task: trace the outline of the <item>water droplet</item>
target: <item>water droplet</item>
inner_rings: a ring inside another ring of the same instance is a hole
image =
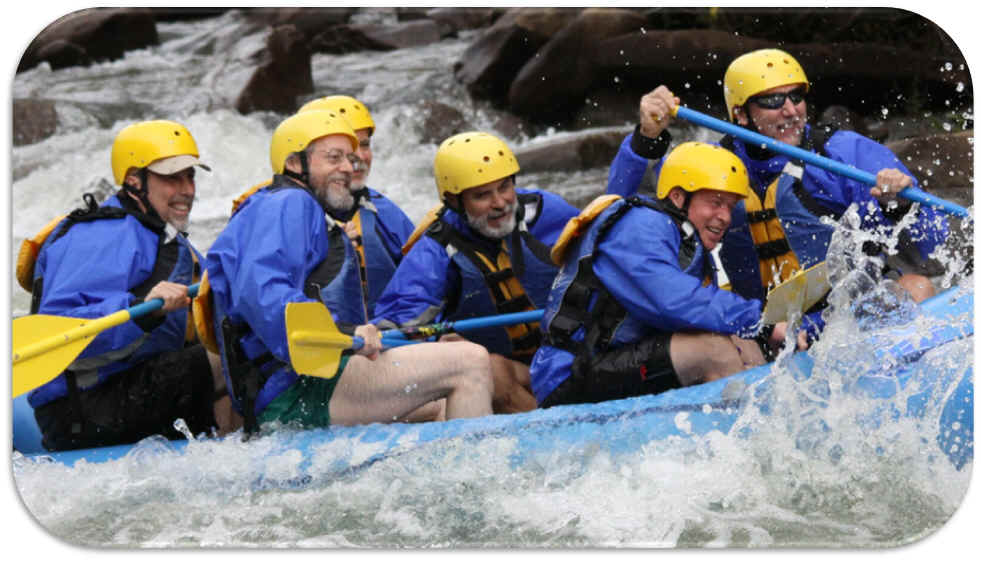
[[[964,83],[962,82],[958,82],[956,87],[956,91],[959,93],[964,91],[965,87]]]
[[[887,117],[889,112],[888,108],[883,107],[881,110],[881,113],[883,117]]]

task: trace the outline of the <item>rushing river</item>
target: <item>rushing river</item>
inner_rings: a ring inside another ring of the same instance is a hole
[[[25,517],[24,504],[49,532],[68,543],[100,547],[512,547],[533,548],[628,547],[888,547],[914,542],[937,531],[956,512],[968,488],[972,465],[958,471],[940,456],[922,453],[922,443],[937,436],[930,423],[896,422],[868,432],[849,422],[869,404],[842,399],[828,410],[808,410],[764,420],[749,406],[741,423],[758,427],[748,438],[714,434],[682,443],[651,445],[623,458],[597,453],[553,456],[549,462],[515,466],[503,461],[513,443],[505,436],[448,445],[437,454],[427,449],[378,463],[358,472],[296,489],[256,487],[254,481],[272,467],[248,465],[258,444],[195,442],[183,457],[154,456],[155,441],[124,461],[72,468],[13,460],[13,486],[24,502],[8,501],[8,516]],[[162,44],[113,62],[52,72],[44,66],[16,76],[12,88],[13,98],[37,97],[57,100],[59,133],[41,142],[12,149],[11,240],[13,250],[55,216],[78,205],[82,192],[110,190],[109,151],[115,132],[138,119],[171,118],[188,125],[213,173],[200,173],[189,238],[205,251],[225,224],[233,197],[269,176],[268,145],[271,130],[282,116],[267,114],[240,115],[230,107],[254,68],[249,56],[264,44],[265,31],[246,33],[240,15],[232,12],[217,20],[159,25]],[[377,126],[370,183],[398,203],[416,221],[436,202],[431,167],[436,145],[420,143],[421,101],[434,98],[460,109],[478,128],[491,129],[495,115],[471,101],[453,77],[451,66],[468,44],[467,37],[385,54],[314,55],[313,75],[317,93],[342,92],[357,96],[370,107]],[[521,185],[541,186],[571,198],[605,187],[606,168],[583,172],[521,175]],[[815,355],[846,347],[870,326],[845,317],[816,347]],[[939,364],[973,364],[973,337],[927,356]],[[10,308],[14,317],[26,313],[30,297],[11,280]],[[832,387],[849,377],[848,365],[832,361],[836,368],[815,373]],[[829,441],[802,450],[801,441],[818,420]],[[775,387],[777,403],[797,403],[798,385]],[[509,141],[517,147],[548,140],[561,132]],[[882,285],[873,291],[888,306],[903,308]],[[954,247],[943,256],[952,270],[960,269]],[[946,285],[974,282],[954,275],[937,280]]]

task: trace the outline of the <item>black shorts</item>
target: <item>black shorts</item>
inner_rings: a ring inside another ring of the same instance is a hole
[[[642,395],[655,394],[682,387],[670,357],[670,341],[673,333],[660,332],[652,336],[635,343],[611,350],[596,357],[590,361],[581,353],[574,362],[570,376],[557,387],[539,406],[543,408],[564,404],[591,403]]]
[[[184,437],[172,424],[179,418],[184,420],[193,435],[209,431],[215,424],[213,409],[214,385],[207,354],[202,345],[198,344],[175,351],[160,354],[126,371],[118,373],[103,384],[90,390],[78,392],[77,410],[73,399],[68,395],[35,409],[35,417],[43,436],[43,446],[51,451],[134,443],[148,436],[160,434],[170,439],[180,439]]]

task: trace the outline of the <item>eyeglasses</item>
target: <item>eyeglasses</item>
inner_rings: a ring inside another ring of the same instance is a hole
[[[753,103],[760,107],[773,110],[783,107],[788,98],[793,105],[797,105],[804,101],[806,91],[804,87],[799,87],[788,92],[765,94],[751,97],[747,100]]]
[[[356,170],[361,166],[362,160],[356,153],[352,152],[346,153],[344,151],[337,149],[326,151],[320,151],[314,154],[322,155],[330,165],[340,165],[344,159],[348,160]]]

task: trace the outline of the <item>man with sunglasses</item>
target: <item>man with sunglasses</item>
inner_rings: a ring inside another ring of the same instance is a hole
[[[723,79],[725,101],[730,119],[741,126],[787,144],[800,147],[877,175],[877,185],[872,187],[742,141],[727,135],[718,142],[743,160],[751,177],[752,193],[734,213],[731,226],[719,254],[732,289],[747,298],[764,298],[768,289],[797,271],[825,261],[835,226],[853,203],[857,212],[849,222],[882,238],[910,211],[910,202],[896,197],[902,188],[918,185],[914,177],[888,148],[855,132],[808,124],[806,95],[811,87],[800,64],[788,53],[775,49],[763,49],[744,54],[730,64]],[[640,122],[634,132],[626,138],[611,167],[607,192],[627,197],[637,191],[650,160],[662,159],[672,138],[666,129],[672,122],[672,109],[681,101],[664,85],[644,96],[640,104]],[[904,220],[904,227],[923,260],[946,239],[948,225],[942,214],[932,208],[920,208],[913,220]],[[873,277],[889,273],[917,302],[934,294],[932,283],[924,276],[885,269],[881,247],[865,244],[872,258],[863,262],[874,264]],[[810,338],[815,338],[823,326],[818,308],[805,315],[803,324]]]

